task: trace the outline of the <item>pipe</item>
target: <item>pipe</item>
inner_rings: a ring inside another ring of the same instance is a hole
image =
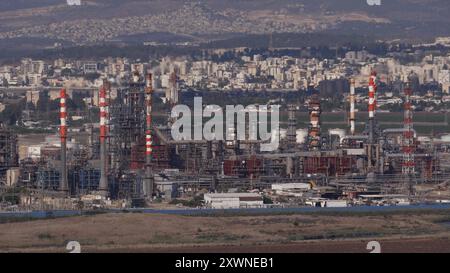
[[[355,80],[353,79],[351,79],[350,83],[350,133],[351,135],[355,135]]]

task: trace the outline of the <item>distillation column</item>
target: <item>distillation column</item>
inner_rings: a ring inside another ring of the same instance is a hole
[[[377,74],[374,70],[371,74],[369,81],[368,102],[369,121],[368,128],[368,132],[367,155],[367,168],[370,173],[375,170],[377,165],[379,154],[379,149],[375,130],[376,124],[376,103],[377,81]]]
[[[321,134],[321,125],[320,121],[321,111],[321,107],[319,98],[317,96],[313,96],[309,102],[310,122],[308,136],[308,149],[311,150],[321,150],[322,145]]]
[[[154,192],[153,177],[151,165],[152,155],[153,150],[152,133],[152,96],[153,92],[152,81],[152,75],[151,73],[147,75],[145,92],[146,110],[146,153],[145,176],[145,181],[147,189],[147,196],[151,198]]]
[[[291,148],[295,148],[296,144],[296,127],[297,123],[296,118],[296,106],[294,105],[288,105],[288,123],[287,138],[288,146],[291,150]]]
[[[402,174],[406,177],[408,190],[411,195],[413,192],[412,183],[415,172],[415,168],[414,149],[415,151],[414,142],[413,117],[412,105],[410,97],[412,94],[412,90],[410,87],[409,82],[404,91],[405,98],[404,107],[404,129],[402,142],[403,155]]]

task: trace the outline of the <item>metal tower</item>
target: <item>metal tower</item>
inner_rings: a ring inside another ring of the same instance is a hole
[[[310,101],[309,104],[310,122],[308,136],[308,149],[311,150],[320,150],[321,148],[321,125],[320,121],[321,109],[320,101],[317,96],[313,96]]]
[[[296,106],[294,105],[288,105],[288,124],[287,137],[288,147],[290,148],[294,148],[296,144],[296,123],[297,125],[296,116]]]
[[[415,174],[414,145],[413,115],[412,106],[410,98],[412,94],[412,90],[410,87],[409,82],[404,91],[405,98],[404,107],[404,129],[402,142],[403,154],[403,158],[402,173],[405,175],[411,175]]]
[[[146,113],[146,156],[145,173],[145,177],[147,196],[151,198],[154,192],[153,185],[152,169],[151,166],[153,148],[152,133],[152,96],[153,92],[152,81],[152,74],[147,74],[145,91]]]

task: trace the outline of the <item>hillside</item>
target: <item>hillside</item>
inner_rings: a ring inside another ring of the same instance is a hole
[[[368,6],[365,0],[318,0],[314,1],[302,0],[214,0],[192,1],[170,0],[83,0],[81,6],[68,6],[64,0],[2,0],[0,4],[0,45],[19,39],[29,39],[29,44],[35,39],[48,39],[51,46],[56,40],[68,45],[95,44],[106,42],[128,42],[128,37],[133,41],[159,41],[160,35],[146,35],[154,33],[165,33],[174,34],[179,42],[180,35],[187,41],[219,39],[221,35],[281,33],[304,33],[327,32],[351,34],[369,34],[381,39],[405,38],[409,39],[428,38],[436,36],[450,35],[449,22],[450,3],[446,0],[397,0],[383,1],[381,6]]]

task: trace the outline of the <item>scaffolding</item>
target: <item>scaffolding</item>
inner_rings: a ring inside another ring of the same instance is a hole
[[[18,166],[18,161],[17,140],[17,136],[6,129],[0,126],[0,177],[2,178],[6,175],[6,171],[10,168]]]
[[[145,130],[145,120],[146,116],[145,109],[145,81],[135,74],[135,78],[130,83],[128,87],[123,89],[119,89],[117,93],[117,98],[110,104],[110,143],[109,152],[111,156],[112,168],[112,172],[120,172],[124,170],[128,170],[132,167],[137,168],[144,164]]]

